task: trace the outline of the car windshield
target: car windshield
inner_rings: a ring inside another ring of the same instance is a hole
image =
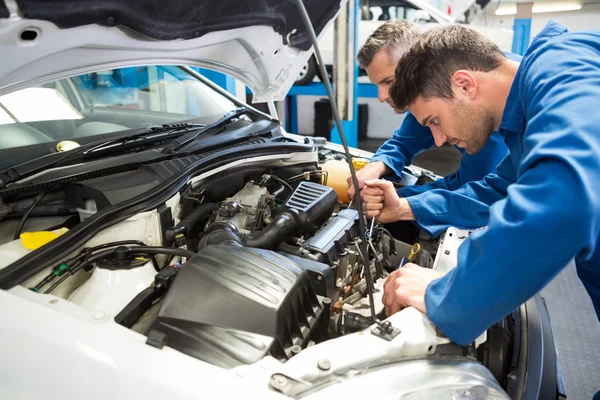
[[[188,69],[175,66],[144,66],[100,71],[57,80],[11,93],[0,97],[0,156],[4,167],[27,161],[45,154],[57,151],[56,146],[60,141],[69,140],[81,144],[108,137],[114,133],[132,129],[175,123],[191,120],[195,122],[208,124],[214,122],[237,105],[195,77]]]

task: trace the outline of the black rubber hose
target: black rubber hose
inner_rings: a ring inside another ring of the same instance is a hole
[[[207,234],[201,238],[198,244],[198,251],[200,251],[206,247],[210,245],[222,245],[243,246],[242,240],[240,238],[235,232],[230,229],[226,227],[222,227],[211,232]]]
[[[14,235],[13,240],[15,240],[19,239],[19,237],[29,216],[34,209],[42,200],[45,195],[45,192],[40,192],[36,197],[31,206],[26,212],[23,216],[16,230]]]
[[[289,244],[285,242],[283,242],[278,245],[278,250],[301,257],[314,261],[319,262],[323,261],[322,254],[314,254],[307,251],[305,252],[301,252],[301,247]]]
[[[142,246],[130,247],[122,246],[114,249],[104,250],[78,262],[54,284],[44,293],[48,294],[70,276],[72,276],[82,268],[92,263],[116,256],[119,251],[128,255],[128,256],[143,255],[150,255],[163,254],[179,256],[190,258],[196,254],[191,251],[183,249],[155,246]]]
[[[119,252],[124,252],[128,255],[151,255],[164,254],[189,258],[193,257],[195,253],[189,250],[177,248],[156,246],[137,246],[133,247],[121,246],[114,249],[104,250],[90,256],[84,260],[84,264],[90,264],[102,260],[113,257]]]
[[[289,235],[296,231],[300,224],[300,223],[296,215],[289,211],[285,211],[275,217],[271,223],[260,232],[252,234],[248,234],[244,239],[244,243],[246,246],[265,249],[273,249]]]
[[[293,187],[287,182],[284,180],[274,175],[270,175],[271,179],[272,179],[281,184],[285,186],[290,192],[288,196],[288,199],[290,195],[291,196],[294,191]]]
[[[89,249],[85,249],[88,253],[93,252],[111,247],[121,246],[124,245],[135,244],[141,246],[148,246],[143,242],[135,240],[125,240],[121,241],[111,242],[96,246]],[[153,254],[150,258],[156,271],[160,271],[160,267],[156,258]]]
[[[218,206],[214,203],[207,203],[199,206],[191,212],[175,226],[167,229],[165,233],[165,238],[167,242],[172,243],[178,234],[183,234],[189,238],[192,233],[194,228],[202,219],[216,210]]]
[[[158,246],[138,246],[134,247],[130,247],[130,254],[137,255],[152,255],[163,254],[183,257],[190,258],[194,256],[195,252],[188,250],[177,248],[166,247]],[[109,250],[114,252],[116,249],[114,250]]]
[[[87,249],[83,249],[87,252],[93,252],[111,247],[126,245],[135,244],[141,246],[148,246],[143,242],[135,240],[124,240],[122,241],[111,242],[92,247],[92,248]]]
[[[28,218],[33,217],[41,218],[46,217],[56,217],[71,216],[78,215],[78,212],[76,208],[69,205],[53,204],[39,204],[29,213]],[[19,210],[6,215],[5,219],[16,219],[21,218],[29,212],[25,210]]]
[[[370,317],[366,317],[360,314],[351,312],[347,312],[344,319],[344,332],[348,333],[361,331],[369,328],[373,323],[373,319]]]

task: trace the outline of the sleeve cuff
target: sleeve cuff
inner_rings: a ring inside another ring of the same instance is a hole
[[[371,163],[376,161],[380,161],[384,163],[393,173],[399,177],[401,176],[403,167],[403,163],[400,163],[400,169],[398,170],[397,166],[393,159],[391,157],[383,155],[379,155],[375,154],[370,160]]]
[[[425,292],[424,300],[427,316],[430,320],[447,338],[460,345],[465,346],[472,342],[466,338],[464,334],[449,326],[444,322],[452,320],[453,316],[447,317],[448,312],[443,309],[440,305],[440,299],[445,293],[447,289],[448,281],[453,278],[448,275],[452,275],[452,270],[448,274],[429,283]]]
[[[437,237],[451,226],[462,227],[460,224],[441,224],[432,217],[435,215],[427,205],[428,192],[416,196],[407,197],[406,199],[410,207],[415,219],[413,222],[421,229],[433,238]]]

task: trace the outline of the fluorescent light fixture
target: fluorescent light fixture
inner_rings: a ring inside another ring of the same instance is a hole
[[[583,7],[579,4],[534,4],[532,9],[532,13],[542,13],[555,12],[574,11],[579,10]],[[502,7],[498,9],[494,14],[498,16],[515,15],[516,13],[516,6],[514,7]]]
[[[23,122],[46,121],[77,119],[82,119],[83,117],[60,92],[52,88],[27,88],[0,97],[0,102],[14,117],[16,121],[11,117],[10,122]],[[0,114],[0,123],[7,123],[7,116]]]

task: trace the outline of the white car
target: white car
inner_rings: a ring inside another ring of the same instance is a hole
[[[0,311],[2,318],[0,349],[0,399],[9,399],[321,399],[510,398],[550,398],[558,392],[555,353],[544,304],[537,296],[494,326],[468,347],[454,344],[414,307],[385,318],[381,301],[383,280],[414,244],[391,241],[385,228],[377,224],[368,236],[361,232],[358,212],[337,200],[340,178],[323,170],[344,157],[339,145],[285,133],[278,120],[243,103],[204,78],[193,68],[210,67],[232,74],[249,86],[260,101],[283,99],[312,47],[294,3],[271,0],[269,6],[230,1],[199,1],[193,10],[171,1],[100,2],[24,0],[0,3]],[[441,241],[423,242],[416,262],[445,272],[456,264],[456,249],[469,233],[450,228]],[[339,0],[305,2],[319,34],[337,15]],[[405,180],[425,180],[433,174],[410,166]],[[369,237],[369,250],[360,255],[356,240]],[[353,156],[367,158],[372,155],[353,148]],[[373,291],[367,284],[373,274]]]
[[[358,37],[357,48],[361,47],[375,30],[386,21],[392,19],[403,19],[413,23],[420,29],[424,31],[448,24],[459,23],[456,19],[444,13],[423,0],[369,0],[369,6],[362,7],[361,17],[358,28]],[[496,28],[474,25],[469,25],[469,27],[483,34],[495,43],[502,51],[511,52],[514,32],[510,29]],[[332,25],[319,39],[319,45],[325,66],[330,75],[333,69],[334,55],[334,30]],[[319,76],[316,57],[312,56],[301,70],[295,84],[304,85],[313,81],[315,76]],[[363,74],[362,70],[358,73]]]

